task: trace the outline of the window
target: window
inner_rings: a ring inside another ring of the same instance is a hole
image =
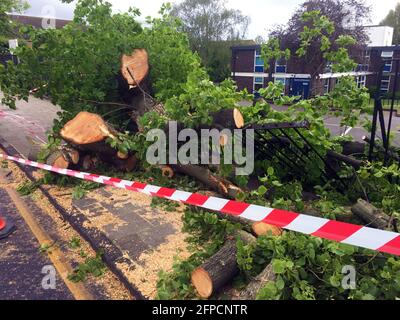
[[[382,51],[381,57],[384,58],[392,58],[393,56],[393,51]]]
[[[330,79],[328,78],[329,79],[325,79],[324,82],[324,93],[326,94],[330,92]]]
[[[356,69],[357,72],[367,72],[369,69],[369,65],[367,64],[358,64],[357,68]]]
[[[275,72],[278,73],[286,73],[286,65],[278,65],[278,63],[275,67]]]
[[[388,72],[388,73],[392,71],[392,61],[388,62],[386,62],[383,69],[384,72]]]
[[[278,59],[280,60],[276,61],[275,68],[275,73],[286,73],[286,70],[287,68],[285,59]]]
[[[357,84],[358,88],[360,88],[365,87],[366,83],[366,76],[364,75],[360,76],[358,76],[357,79]]]
[[[261,56],[261,52],[260,50],[256,50],[255,53],[255,63],[254,72],[261,73],[265,72],[264,71],[264,61]]]
[[[391,77],[389,76],[384,76],[382,77],[381,86],[381,91],[385,93],[387,93],[389,90]]]
[[[259,89],[263,88],[264,84],[264,78],[262,77],[254,77],[254,91],[258,91]]]

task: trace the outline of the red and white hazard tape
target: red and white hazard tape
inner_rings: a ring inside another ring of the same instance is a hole
[[[287,211],[269,208],[261,206],[193,193],[155,186],[138,182],[129,181],[93,174],[60,168],[6,155],[0,153],[0,157],[9,160],[17,162],[21,164],[81,179],[95,182],[149,195],[163,198],[219,212],[230,215],[238,216],[242,218],[257,222],[263,222],[289,230],[342,243],[400,256],[400,234],[387,231],[310,216]]]

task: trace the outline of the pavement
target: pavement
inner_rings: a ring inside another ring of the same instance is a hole
[[[36,148],[41,144],[46,143],[47,139],[47,132],[49,132],[53,125],[53,121],[57,118],[57,112],[61,111],[60,107],[55,106],[48,101],[30,97],[29,102],[21,101],[17,101],[17,110],[10,110],[7,106],[0,104],[0,137],[12,144],[17,151],[27,157],[31,154],[32,150]],[[0,91],[0,101],[2,97],[2,95]]]

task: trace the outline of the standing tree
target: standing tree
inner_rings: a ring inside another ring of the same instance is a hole
[[[400,3],[398,3],[393,11],[392,9],[385,18],[380,24],[382,25],[389,26],[394,28],[393,43],[395,44],[399,44],[400,42]]]
[[[212,80],[219,82],[229,76],[230,66],[230,54],[229,47],[239,40],[243,39],[246,35],[250,19],[249,17],[243,15],[240,11],[226,8],[225,0],[187,0],[174,6],[172,14],[182,20],[182,30],[188,34],[192,50],[198,52],[205,67],[209,70]]]
[[[301,46],[302,39],[299,36],[303,31],[311,28],[313,23],[312,19],[304,19],[304,14],[316,11],[328,19],[320,19],[321,25],[317,25],[317,29],[325,31],[321,34],[326,37],[331,43],[341,35],[345,35],[354,38],[356,44],[353,48],[353,51],[358,46],[363,46],[367,39],[367,35],[363,26],[365,21],[369,20],[370,8],[366,5],[364,0],[306,0],[296,11],[286,26],[279,26],[269,34],[273,38],[278,38],[283,48],[288,48],[293,55]],[[327,62],[320,49],[320,37],[312,37],[309,40],[307,53],[301,57],[297,64],[303,67],[302,73],[310,73],[313,77],[323,72]],[[331,33],[327,27],[328,21],[333,26]]]

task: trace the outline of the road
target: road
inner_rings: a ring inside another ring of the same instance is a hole
[[[59,275],[55,270],[52,263],[47,255],[40,253],[40,245],[27,224],[20,214],[15,202],[10,196],[4,187],[0,187],[0,215],[5,218],[13,222],[17,227],[14,233],[7,238],[0,241],[0,299],[5,300],[74,300],[73,296]],[[48,274],[49,270],[54,270],[54,286],[49,287],[45,278]]]

